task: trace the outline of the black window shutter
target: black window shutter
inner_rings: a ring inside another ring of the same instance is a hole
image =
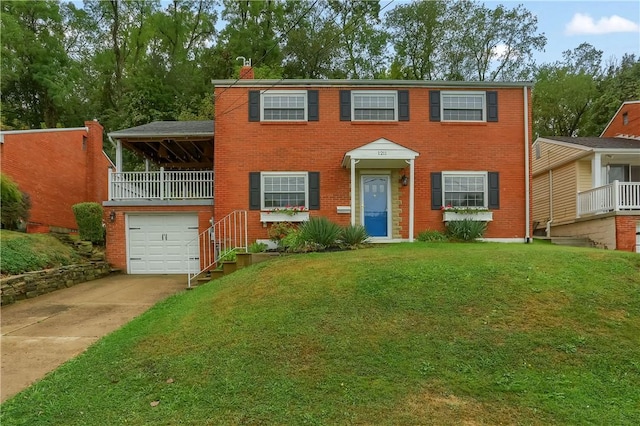
[[[249,93],[249,100],[248,104],[249,110],[249,122],[260,122],[260,91],[255,90],[251,90]]]
[[[351,95],[349,90],[340,90],[340,121],[351,121]]]
[[[431,172],[431,210],[437,210],[441,209],[442,205],[442,174],[439,172]]]
[[[249,210],[261,210],[261,176],[260,172],[249,172]]]
[[[409,121],[409,90],[398,90],[398,121]]]
[[[308,108],[307,113],[307,117],[308,121],[319,121],[319,109],[318,94],[318,90],[308,90],[307,93]]]
[[[487,113],[487,122],[498,122],[498,91],[486,91]]]
[[[308,172],[308,179],[309,201],[309,210],[320,210],[320,172]]]
[[[488,172],[488,209],[499,209],[499,172]]]
[[[430,104],[429,108],[430,114],[430,121],[441,121],[440,114],[440,91],[435,90],[431,90],[429,93],[429,100]]]

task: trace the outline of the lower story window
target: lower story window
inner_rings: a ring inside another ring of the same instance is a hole
[[[262,209],[265,210],[290,207],[308,207],[307,173],[296,173],[292,172],[288,173],[266,172],[261,173],[262,181]]]
[[[443,205],[446,206],[469,208],[487,208],[487,176],[486,172],[443,172]]]

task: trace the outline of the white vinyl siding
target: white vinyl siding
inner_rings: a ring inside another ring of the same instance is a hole
[[[351,91],[352,101],[352,121],[397,121],[398,117],[397,91]]]
[[[261,116],[262,121],[307,121],[307,91],[264,91],[261,95]]]
[[[485,92],[441,92],[441,100],[442,98],[441,106],[442,110],[441,113],[442,121],[486,121],[486,99]]]

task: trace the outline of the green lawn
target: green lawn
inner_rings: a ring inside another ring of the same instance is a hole
[[[287,256],[255,266],[166,300],[118,331],[97,342],[89,350],[1,406],[1,425],[230,424],[367,424],[384,425],[449,424],[565,424],[640,425],[640,255],[579,248],[563,248],[537,242],[531,245],[478,243],[474,244],[422,243],[392,245],[349,252]]]

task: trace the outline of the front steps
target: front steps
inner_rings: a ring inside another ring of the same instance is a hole
[[[225,261],[221,263],[222,269],[214,269],[207,271],[203,271],[196,279],[197,286],[230,274],[240,269],[262,262],[266,261],[276,256],[279,256],[279,253],[236,253],[236,261]],[[194,288],[193,284],[190,288]]]

